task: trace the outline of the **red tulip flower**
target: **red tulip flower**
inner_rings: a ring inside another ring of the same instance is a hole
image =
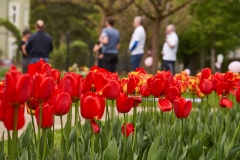
[[[151,91],[147,84],[143,84],[142,86],[141,84],[140,90],[140,94],[144,97],[149,97],[151,95]]]
[[[5,97],[6,101],[10,103],[12,105],[18,105],[22,104],[28,100],[31,97],[32,87],[31,77],[27,74],[21,74],[21,72],[17,71],[16,67],[12,66],[10,69],[6,74],[5,87]]]
[[[81,104],[80,108],[81,114],[83,118],[92,120],[93,119],[101,119],[103,115],[105,108],[105,102],[104,98],[93,93],[91,92],[87,92],[89,93],[84,93],[81,98]]]
[[[94,134],[96,134],[100,132],[100,128],[96,122],[94,121],[96,120],[91,120],[90,123]]]
[[[159,98],[158,103],[159,108],[164,112],[168,112],[172,110],[172,104],[168,99],[164,98]]]
[[[233,102],[232,102],[227,98],[221,98],[219,101],[219,105],[224,108],[232,108],[233,104]]]
[[[42,125],[39,127],[44,128],[51,128],[53,126],[54,120],[53,108],[47,103],[44,103],[42,109]],[[37,119],[37,124],[39,125],[40,112],[40,108],[39,106],[36,110],[35,115],[36,121]]]
[[[132,124],[124,124],[121,129],[122,130],[122,134],[126,137],[127,137],[132,133],[134,132],[134,125]]]
[[[212,93],[213,86],[211,81],[207,79],[205,79],[200,82],[200,86],[199,86],[201,91],[204,95],[208,95]]]
[[[179,89],[175,86],[171,86],[168,91],[167,99],[172,103],[174,103],[174,102],[177,98],[178,96],[179,98],[180,94]]]
[[[202,69],[201,74],[201,80],[205,79],[209,79],[211,76],[212,70],[209,68],[204,68],[206,69]]]
[[[17,106],[12,106],[7,103],[2,101],[2,104],[0,105],[5,105],[0,107],[1,108],[3,109],[4,112],[0,120],[2,120],[7,130],[14,130],[14,111],[15,109],[13,108]],[[17,125],[17,130],[21,129],[24,125],[25,124],[24,111],[24,107],[25,106],[21,105],[19,106],[18,107]],[[0,108],[0,111],[2,110]]]
[[[237,87],[236,92],[236,100],[239,104],[240,102],[240,87]]]
[[[61,91],[69,93],[72,98],[73,101],[78,100],[80,99],[82,92],[83,87],[82,86],[82,81],[81,79],[83,78],[79,75],[74,73],[67,73],[69,74],[65,74],[61,80],[59,86],[59,88]]]
[[[120,93],[120,94],[116,101],[117,109],[119,113],[128,113],[132,108],[134,104],[134,99],[131,97],[127,97],[125,93]]]
[[[191,101],[187,101],[183,98],[177,98],[179,99],[175,100],[174,105],[174,112],[177,118],[187,118],[189,115],[191,111],[192,107],[192,103]]]
[[[70,109],[70,108],[72,104],[71,97],[69,93],[58,91],[57,90],[53,97],[52,104],[54,114],[58,116],[67,114]]]
[[[115,99],[119,96],[120,92],[120,85],[118,81],[116,80],[109,80],[107,84],[106,84],[102,90],[102,96],[108,99],[114,100]]]
[[[53,78],[51,77],[44,76],[43,74],[36,74],[33,79],[33,98],[37,99],[39,101],[45,101],[50,99],[55,89],[55,83]]]
[[[40,105],[39,101],[35,100],[37,99],[31,98],[30,98],[28,102],[28,108],[33,109],[31,110],[36,110]]]
[[[102,74],[99,73],[94,71],[91,71],[87,74],[85,83],[84,87],[84,91],[88,92],[90,91],[95,93],[96,91],[97,93],[100,92],[106,83],[104,78]]]

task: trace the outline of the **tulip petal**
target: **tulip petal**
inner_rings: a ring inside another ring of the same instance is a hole
[[[172,110],[172,104],[168,99],[164,98],[165,99],[159,98],[158,103],[159,108],[164,112],[168,112]]]
[[[93,120],[91,120],[90,123],[94,134],[96,134],[100,132],[100,128],[98,124]]]
[[[191,101],[187,101],[185,105],[184,112],[184,118],[187,118],[189,115],[191,111],[192,107],[192,102]]]

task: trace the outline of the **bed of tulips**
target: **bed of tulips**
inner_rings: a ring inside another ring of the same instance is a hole
[[[209,68],[204,69],[194,77],[188,76],[184,72],[173,76],[170,72],[160,71],[155,75],[147,74],[142,68],[130,73],[127,78],[120,79],[117,74],[109,72],[94,66],[85,77],[75,73],[67,73],[61,76],[60,72],[54,69],[47,63],[41,60],[35,64],[29,65],[28,74],[21,74],[14,66],[8,71],[4,81],[0,82],[0,119],[8,131],[3,134],[0,144],[0,159],[8,159],[13,160],[17,159],[26,160],[45,159],[52,160],[56,159],[117,160],[138,160],[142,159],[151,160],[167,159],[171,160],[182,159],[195,160],[199,159],[226,160],[239,159],[240,143],[239,135],[240,109],[240,75],[229,72],[212,74]],[[25,122],[24,112],[30,114],[32,119],[23,134],[18,135],[18,130],[24,126]],[[54,121],[57,117],[61,120],[60,140],[56,138]],[[62,116],[67,114],[67,121],[63,123]],[[185,94],[191,97],[191,101],[184,98]],[[201,99],[201,103],[195,103],[196,98]],[[34,119],[36,119],[38,127],[35,128]],[[7,143],[8,148],[4,149],[4,143]],[[74,124],[71,122],[74,116]],[[83,117],[85,122],[81,123]],[[4,141],[4,136],[8,137]]]

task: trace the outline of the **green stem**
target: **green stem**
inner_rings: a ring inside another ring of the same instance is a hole
[[[38,159],[40,159],[39,155],[40,151],[40,140],[41,136],[40,138],[41,133],[42,119],[42,102],[40,102],[40,110],[39,117],[38,132],[38,143],[36,157]]]
[[[14,106],[14,126],[12,134],[13,141],[12,145],[13,143],[12,147],[11,154],[9,154],[10,158],[9,156],[10,160],[15,160],[17,157],[18,141],[18,132],[17,128],[18,118],[18,106]]]
[[[154,153],[155,153],[159,145],[161,135],[162,131],[163,121],[163,112],[161,111],[160,110],[161,114],[161,124],[159,133],[157,139],[157,144],[155,148]]]
[[[95,141],[94,143],[95,139],[95,135],[92,129],[92,133],[91,144],[91,149],[90,160],[93,160],[94,158],[94,145]]]
[[[10,131],[8,130],[7,129],[8,139],[8,155],[12,154],[11,153],[12,140],[10,135]]]
[[[222,120],[220,132],[219,137],[217,143],[218,145],[220,142],[221,137],[224,124],[225,112],[224,107],[222,113],[223,117],[222,115]]]
[[[133,142],[132,149],[134,150],[136,138],[137,137],[136,132],[137,132],[136,125],[137,109],[137,107],[135,107],[134,110],[134,116],[133,114],[134,118],[133,119],[133,123],[135,127],[134,133]],[[135,102],[134,101],[134,103],[135,103]]]
[[[112,134],[113,130],[113,123],[114,119],[113,121],[114,113],[114,100],[112,100],[111,113],[111,124],[112,122],[111,126],[110,139],[111,139],[113,132]]]
[[[61,155],[63,158],[64,148],[64,142],[63,144],[64,140],[63,127],[62,115],[61,117],[60,115],[61,129],[61,143],[62,141],[61,146]]]
[[[108,100],[106,98],[106,108],[105,121],[106,123],[108,120],[108,113],[109,115],[108,106]]]
[[[33,112],[32,111],[30,102],[29,101],[27,102],[30,110],[31,118],[33,130],[35,143],[35,147],[37,148],[37,144],[36,131],[34,123]]]
[[[54,150],[54,145],[55,131],[55,116],[53,116],[53,137],[52,142],[53,148]]]
[[[153,112],[154,116],[154,137],[156,134],[156,126],[157,122],[156,117],[156,102],[154,97],[154,114]]]
[[[43,129],[44,141],[43,155],[42,160],[44,160],[45,159],[46,149],[47,138],[47,134],[46,129]]]
[[[124,127],[124,133],[123,137],[124,139],[124,143],[123,156],[123,160],[125,160],[126,144],[126,141],[127,139],[125,135],[126,135],[126,125]],[[126,119],[125,112],[124,115],[124,124],[126,124]]]
[[[79,100],[78,99],[75,103],[75,123],[74,123],[76,127],[79,115],[79,108],[78,110],[79,104],[78,106],[79,102],[78,104]]]
[[[181,119],[182,125],[182,144],[186,144],[184,142],[184,125],[183,118]]]
[[[77,159],[80,159],[79,151],[80,153],[79,147],[78,138],[79,134],[78,125],[82,126],[80,125],[82,124],[78,124],[74,127],[76,127],[77,134],[76,138],[77,152]]]

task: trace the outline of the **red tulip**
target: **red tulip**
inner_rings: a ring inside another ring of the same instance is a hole
[[[34,76],[33,83],[33,98],[34,98],[40,101],[45,101],[51,98],[52,95],[55,89],[54,87],[55,87],[54,79],[51,77],[47,77],[41,74],[37,74]]]
[[[120,94],[116,101],[117,109],[119,113],[128,113],[130,111],[134,104],[134,99],[131,97],[127,97],[125,93],[120,93]]]
[[[174,102],[177,98],[178,96],[179,98],[180,94],[179,89],[175,86],[171,86],[169,89],[167,98],[171,103],[175,103]]]
[[[51,128],[53,126],[54,120],[53,108],[47,103],[44,103],[42,109],[42,123],[41,128]],[[37,119],[37,124],[39,125],[40,112],[40,108],[39,106],[36,110],[35,115],[36,121]]]
[[[157,98],[159,98],[161,95],[163,88],[164,85],[162,79],[154,79],[152,83],[152,87],[151,90],[153,96]]]
[[[94,72],[95,71],[91,71],[87,74],[86,79],[84,89],[87,93],[88,92],[90,91],[95,93],[96,91],[97,93],[101,91],[105,84],[106,83],[102,74]]]
[[[129,123],[130,124],[124,124],[121,129],[122,130],[122,134],[126,137],[127,137],[132,133],[134,132],[134,125]]]
[[[240,102],[240,87],[237,87],[236,92],[236,100],[239,104]]]
[[[4,113],[2,119],[3,123],[7,130],[13,130],[14,128],[14,108],[17,106],[12,106],[7,103],[4,103]],[[25,123],[24,112],[24,107],[25,106],[22,105],[18,106],[17,125],[17,130],[21,129],[23,127]],[[0,108],[3,107],[2,105]]]
[[[217,86],[221,81],[219,79],[215,78],[212,79],[213,91],[217,91]]]
[[[18,105],[22,104],[28,100],[30,98],[32,90],[32,84],[30,76],[27,74],[23,74],[15,69],[17,68],[13,66],[6,74],[5,87],[5,95],[6,101],[7,101],[12,105]]]
[[[82,92],[83,86],[82,88],[82,83],[81,76],[77,74],[73,73],[67,73],[69,74],[65,74],[61,80],[59,86],[59,88],[61,91],[69,93],[72,98],[73,101],[78,100],[80,99]]]
[[[93,120],[91,120],[90,123],[94,134],[96,134],[100,132],[100,128],[97,123]]]
[[[219,102],[219,105],[224,108],[228,107],[226,108],[232,108],[233,104],[228,98],[221,98]]]
[[[202,69],[201,73],[201,77],[202,81],[204,79],[209,79],[211,75],[212,72],[210,68],[204,68],[206,69]]]
[[[183,98],[178,98],[180,99],[175,100],[174,105],[174,112],[177,118],[187,118],[191,111],[192,107],[192,103],[191,101],[187,101]]]
[[[147,84],[143,84],[142,86],[141,84],[140,90],[140,94],[144,97],[149,97],[151,95],[151,91]]]
[[[217,88],[217,93],[219,97],[228,97],[229,93],[229,87],[228,83],[224,82],[220,83],[218,83]]]
[[[201,81],[200,84],[200,88],[201,92],[205,95],[208,95],[212,93],[212,87],[213,89],[212,82],[210,80],[206,79],[205,79]]]
[[[158,103],[159,108],[164,112],[168,112],[172,110],[172,104],[168,99],[164,98],[159,98]]]
[[[71,98],[69,93],[58,91],[57,91],[53,97],[52,106],[53,106],[53,110],[54,114],[58,116],[67,114],[70,109],[70,108],[72,104]]]
[[[112,99],[111,100],[115,99],[119,96],[120,92],[120,86],[118,81],[116,80],[108,80],[110,81],[106,84],[108,85],[105,85],[102,91],[102,96],[108,99]]]
[[[134,94],[135,89],[137,86],[139,82],[139,78],[135,77],[131,77],[128,79],[127,86],[127,90],[128,94]]]
[[[105,108],[105,102],[104,98],[95,94],[91,92],[90,92],[83,94],[81,98],[81,104],[80,109],[82,117],[86,119],[101,119],[103,115]]]

